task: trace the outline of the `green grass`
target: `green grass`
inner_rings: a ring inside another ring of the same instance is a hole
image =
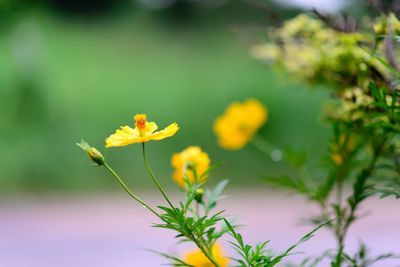
[[[158,24],[145,15],[126,16],[92,23],[86,23],[46,16],[41,13],[34,13],[27,16],[0,37],[0,76],[1,145],[0,167],[3,173],[0,177],[1,190],[13,192],[20,190],[86,190],[92,187],[98,190],[115,187],[112,180],[103,169],[89,167],[90,162],[75,144],[81,137],[102,150],[105,138],[121,125],[131,125],[135,113],[147,113],[150,120],[157,122],[161,129],[176,120],[181,128],[177,135],[166,140],[148,143],[148,153],[149,163],[164,184],[172,186],[170,160],[172,153],[178,152],[190,145],[198,145],[208,152],[214,162],[223,160],[225,164],[217,169],[212,176],[213,180],[229,178],[233,185],[257,186],[261,183],[257,177],[266,174],[277,174],[282,172],[282,166],[271,162],[251,146],[239,151],[226,151],[218,147],[211,127],[214,120],[230,102],[251,97],[257,98],[268,106],[270,118],[265,127],[260,132],[275,145],[307,149],[316,165],[325,147],[329,131],[319,122],[320,102],[327,98],[324,91],[311,91],[303,86],[292,83],[286,75],[277,75],[265,65],[252,59],[246,48],[224,22],[211,28],[198,26],[181,28]],[[152,181],[145,171],[138,144],[123,148],[114,148],[107,150],[106,155],[110,164],[134,186],[150,186]],[[32,36],[22,40],[29,48],[30,42],[39,44],[34,53],[33,68],[25,74],[20,70],[10,50],[15,44],[17,28],[21,32],[21,25],[28,25],[25,35]]]

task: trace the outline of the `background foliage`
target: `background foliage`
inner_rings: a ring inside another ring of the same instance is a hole
[[[319,164],[319,157],[323,154],[328,131],[318,118],[321,102],[328,98],[324,89],[309,93],[305,87],[267,69],[248,55],[248,47],[240,40],[240,25],[266,24],[269,17],[258,8],[243,2],[232,2],[217,8],[182,1],[161,10],[152,10],[139,3],[103,1],[93,10],[85,6],[94,6],[88,1],[75,1],[46,1],[33,5],[20,1],[3,2],[0,31],[0,144],[1,148],[0,161],[0,190],[7,193],[22,191],[63,190],[86,190],[95,186],[98,190],[113,188],[111,179],[103,179],[104,172],[87,169],[87,162],[81,160],[80,151],[73,145],[82,137],[99,148],[105,144],[103,138],[119,126],[132,124],[134,113],[146,112],[151,120],[158,121],[161,128],[176,120],[182,129],[175,138],[148,148],[153,156],[148,160],[162,179],[170,179],[171,168],[169,164],[170,156],[189,145],[200,145],[211,155],[214,162],[224,160],[225,164],[213,173],[217,177],[232,179],[231,186],[240,185],[250,186],[259,184],[259,177],[266,172],[277,175],[284,166],[264,159],[257,150],[250,146],[239,152],[225,151],[218,147],[212,129],[212,123],[230,102],[255,97],[267,105],[269,110],[269,121],[261,131],[271,142],[282,147],[288,146],[309,151],[315,164]],[[140,178],[146,175],[138,154],[128,150],[114,151],[110,149],[105,156],[122,173],[126,173],[139,162],[131,181],[135,181],[135,186],[149,186],[151,181]],[[292,16],[297,10],[286,10],[283,16]]]

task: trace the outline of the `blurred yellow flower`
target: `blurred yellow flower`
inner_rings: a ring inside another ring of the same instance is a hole
[[[210,159],[207,153],[202,151],[200,147],[194,146],[190,146],[180,153],[174,154],[171,159],[171,164],[175,169],[175,170],[172,176],[179,186],[184,187],[185,185],[183,178],[185,176],[187,177],[188,181],[193,182],[195,181],[194,170],[196,171],[198,179],[206,171],[209,169]],[[207,177],[203,177],[201,181],[197,181],[200,183],[204,183]]]
[[[250,53],[253,57],[257,59],[270,61],[274,61],[281,56],[281,50],[277,44],[267,43],[265,44],[257,44],[250,47]]]
[[[373,25],[374,30],[376,35],[383,35],[388,34],[388,23],[390,23],[391,24],[395,34],[398,35],[400,34],[400,22],[397,18],[395,14],[391,13],[390,12],[389,16],[385,15],[384,17],[379,19],[379,21]]]
[[[216,119],[214,125],[214,131],[217,135],[220,146],[227,149],[239,149],[246,145],[253,137],[254,135],[267,120],[268,114],[266,107],[256,99],[247,99],[244,103],[236,102],[232,103],[226,110],[224,114]]]
[[[135,121],[136,121],[134,130],[128,126],[121,126],[121,130],[116,130],[116,133],[109,136],[106,140],[106,147],[124,146],[135,143],[143,143],[152,140],[160,140],[172,136],[176,133],[179,128],[177,124],[175,123],[172,124],[160,131],[156,131],[158,127],[157,127],[156,123],[146,121],[146,114],[138,114],[134,116]]]
[[[342,156],[336,153],[332,153],[331,156],[331,158],[336,165],[341,165],[343,163],[343,159]]]
[[[367,53],[358,45],[361,43],[373,43],[375,38],[368,32],[356,32],[346,33],[338,31],[326,26],[322,20],[315,18],[306,14],[300,14],[292,19],[285,21],[281,27],[269,29],[269,34],[271,38],[268,43],[261,43],[251,46],[250,53],[256,58],[272,64],[279,69],[292,73],[294,78],[307,81],[312,84],[319,84],[324,83],[334,88],[337,92],[341,92],[344,87],[359,85],[363,87],[368,87],[369,80],[365,78],[368,74],[369,66],[373,66],[379,70],[381,67],[376,63],[371,61],[371,56]],[[391,23],[395,28],[395,22]]]
[[[344,161],[352,151],[356,148],[357,144],[356,139],[357,141],[356,136],[352,134],[350,135],[344,134],[346,133],[341,133],[339,136],[338,140],[330,145],[331,151],[331,152],[330,156],[333,162],[337,165],[342,165]]]
[[[210,261],[203,253],[200,249],[197,249],[186,253],[184,258],[184,262],[195,267],[214,267],[214,265]],[[216,262],[222,267],[227,267],[229,262],[229,259],[223,255],[221,246],[217,244],[215,244],[212,248],[212,254]]]

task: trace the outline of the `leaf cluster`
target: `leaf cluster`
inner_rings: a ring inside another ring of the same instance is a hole
[[[203,186],[198,181],[204,181],[211,170],[222,163],[218,163],[213,165],[199,177],[194,170],[195,182],[190,182],[187,177],[184,177],[185,184],[184,193],[186,197],[186,201],[180,201],[178,206],[173,208],[171,207],[158,206],[163,212],[160,217],[163,222],[152,225],[155,227],[173,230],[178,234],[175,237],[179,243],[186,242],[193,242],[201,251],[211,253],[212,248],[217,240],[228,231],[224,224],[219,223],[225,218],[221,215],[226,211],[223,210],[211,215],[211,211],[216,207],[218,200],[224,197],[221,193],[229,181],[225,180],[221,181],[213,190],[206,190],[205,197],[196,198],[197,191]],[[161,255],[172,261],[171,265],[176,266],[192,266],[177,258],[164,253],[155,252]],[[199,211],[199,206],[203,207],[203,212]]]
[[[380,261],[392,258],[399,258],[395,254],[391,253],[382,254],[377,256],[370,256],[370,251],[364,243],[361,243],[359,248],[357,252],[352,256],[348,254],[343,252],[343,250],[340,250],[333,262],[331,264],[332,267],[339,267],[343,266],[348,267],[368,267]]]
[[[270,267],[274,266],[279,263],[282,259],[295,253],[291,253],[297,246],[307,241],[314,236],[312,235],[321,228],[330,223],[330,221],[320,225],[316,228],[304,236],[295,244],[290,247],[285,251],[277,255],[270,249],[265,249],[270,240],[258,244],[254,246],[249,245],[244,243],[242,235],[236,232],[231,224],[225,219],[224,220],[229,230],[230,234],[234,239],[235,242],[229,241],[232,246],[241,257],[240,259],[231,258],[238,263],[237,267]]]

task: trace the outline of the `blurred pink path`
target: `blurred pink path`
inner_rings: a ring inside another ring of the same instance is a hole
[[[180,256],[189,245],[174,246],[173,233],[167,230],[149,227],[155,220],[152,214],[125,195],[121,195],[71,196],[56,196],[36,198],[4,198],[0,200],[0,267],[115,267],[153,267],[168,263],[164,258],[142,249],[148,248]],[[300,220],[316,211],[301,198],[257,189],[252,192],[241,193],[234,191],[227,192],[229,197],[220,201],[219,208],[227,210],[227,214],[241,216],[239,223],[245,226],[239,231],[245,236],[245,241],[251,244],[270,239],[270,245],[279,252],[287,248],[313,228],[309,225],[302,225]],[[366,216],[362,219],[350,230],[347,251],[354,251],[361,239],[370,245],[373,255],[389,252],[400,254],[400,200],[396,201],[392,198],[381,200],[374,198],[364,204],[362,211]],[[300,246],[297,250],[307,252],[307,255],[296,255],[289,258],[295,263],[307,256],[311,256],[322,252],[335,244],[331,234],[325,230],[321,230],[309,241]],[[164,203],[156,194],[141,194],[144,199],[150,199],[152,205]],[[373,266],[400,266],[400,259],[383,261]],[[233,253],[225,242],[225,252]]]

